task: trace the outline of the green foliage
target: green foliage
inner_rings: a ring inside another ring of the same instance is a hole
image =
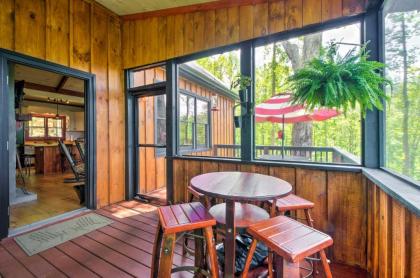
[[[240,74],[235,77],[236,78],[231,84],[231,90],[237,89],[240,91],[247,89],[251,84],[252,82],[251,77]]]
[[[383,64],[375,61],[369,61],[365,46],[358,51],[354,48],[342,57],[338,53],[338,44],[332,41],[327,48],[321,48],[319,56],[309,61],[303,68],[296,71],[288,80],[291,90],[294,92],[293,97],[293,103],[303,104],[310,109],[321,107],[335,108],[347,112],[350,108],[353,109],[359,105],[364,116],[367,110],[371,110],[375,107],[382,110],[382,100],[386,95],[381,86],[387,83],[390,84],[389,80],[383,77],[380,73],[384,66]]]

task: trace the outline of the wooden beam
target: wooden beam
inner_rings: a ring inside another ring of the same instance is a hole
[[[56,91],[59,92],[61,91],[69,78],[68,76],[63,76],[58,85],[56,88]]]
[[[49,92],[53,93],[66,95],[71,96],[80,97],[84,97],[84,93],[79,92],[65,89],[61,89],[60,91],[57,91],[57,88],[45,85],[38,84],[29,82],[25,82],[24,88],[29,89],[30,89]]]
[[[220,9],[243,6],[246,5],[254,5],[264,3],[268,3],[268,0],[239,0],[235,1],[227,0],[217,0],[219,1],[206,2],[208,3],[195,4],[186,6],[176,7],[158,10],[125,15],[122,16],[123,21],[138,20],[154,17],[166,16],[187,13]]]
[[[28,101],[40,103],[43,103],[56,105],[58,103],[54,102],[48,101],[42,98],[32,97],[25,96],[24,101]],[[84,108],[84,104],[70,103],[59,103],[60,106],[69,106],[73,107]]]

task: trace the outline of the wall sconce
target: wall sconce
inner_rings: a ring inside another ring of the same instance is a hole
[[[211,107],[211,111],[219,111],[218,106],[218,95],[214,94],[211,97],[210,101]]]

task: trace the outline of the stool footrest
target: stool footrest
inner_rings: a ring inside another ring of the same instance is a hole
[[[178,272],[182,272],[186,271],[191,272],[195,274],[197,274],[199,273],[207,277],[210,277],[210,273],[207,271],[198,267],[192,266],[180,266],[178,267],[172,268],[171,271],[172,274]]]

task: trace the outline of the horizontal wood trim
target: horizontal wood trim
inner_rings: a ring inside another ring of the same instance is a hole
[[[52,87],[50,86],[39,84],[29,82],[25,82],[24,84],[24,88],[42,91],[48,92],[65,95],[79,97],[84,97],[84,93],[79,92],[65,89]]]
[[[246,5],[252,5],[269,2],[266,0],[239,0],[235,1],[227,0],[218,0],[204,3],[170,8],[152,11],[132,14],[121,16],[124,21],[144,19],[152,17],[163,17],[173,15],[188,13],[198,12],[202,12],[217,9],[224,9]]]

